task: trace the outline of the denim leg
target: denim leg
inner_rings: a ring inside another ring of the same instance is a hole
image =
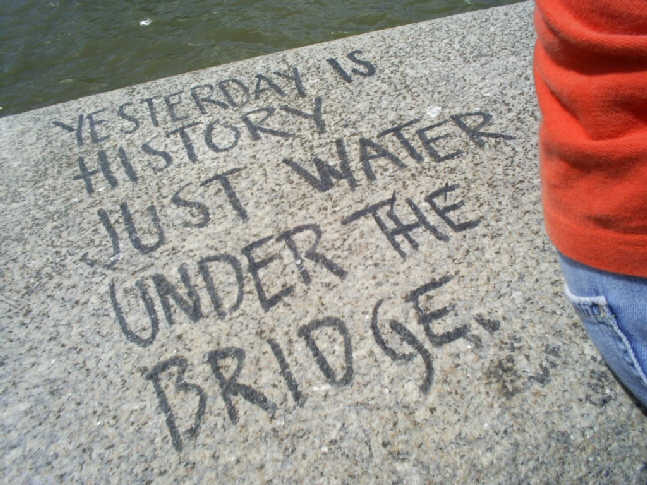
[[[582,320],[589,335],[608,365],[633,394],[647,407],[647,278],[632,277],[598,270],[582,264],[560,254],[559,259],[566,282],[566,294]]]

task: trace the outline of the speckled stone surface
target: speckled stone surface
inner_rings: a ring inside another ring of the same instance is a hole
[[[539,117],[532,81],[532,3],[523,3],[355,37],[160,80],[0,120],[1,195],[0,395],[2,474],[5,483],[264,483],[387,484],[647,483],[647,419],[605,367],[565,299],[555,253],[542,227],[536,141]]]

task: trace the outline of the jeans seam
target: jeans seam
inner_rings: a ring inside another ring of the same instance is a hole
[[[582,297],[572,294],[566,285],[565,292],[569,300],[576,310],[581,319],[586,318],[596,324],[604,325],[611,329],[615,335],[622,343],[622,350],[628,358],[628,363],[645,388],[647,388],[647,376],[641,367],[627,338],[618,326],[616,318],[604,296],[590,297]],[[582,315],[578,308],[578,304],[587,305],[596,305],[604,308],[604,314],[600,315]]]

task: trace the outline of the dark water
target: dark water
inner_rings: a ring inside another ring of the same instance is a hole
[[[512,3],[516,0],[419,0],[397,1],[361,0],[169,0],[165,1],[123,0],[0,0],[0,117],[146,81],[301,46],[473,10]]]

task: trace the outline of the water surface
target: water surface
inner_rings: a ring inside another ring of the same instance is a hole
[[[419,0],[397,1],[363,0],[168,0],[164,1],[120,0],[83,1],[79,0],[3,0],[0,14],[0,116],[9,115],[135,84],[265,54],[367,32],[479,9],[512,3],[516,0]]]

